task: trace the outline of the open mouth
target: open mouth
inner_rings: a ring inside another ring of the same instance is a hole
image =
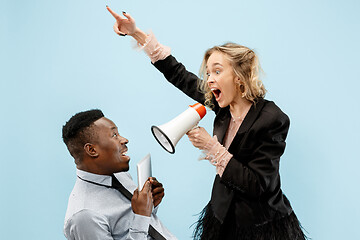
[[[215,88],[211,88],[211,90],[214,95],[216,100],[218,100],[221,96],[221,91],[219,89]]]
[[[130,159],[130,157],[126,154],[128,154],[128,150],[127,149],[119,153],[122,154],[120,156],[123,162],[124,161],[129,161]]]
[[[121,156],[127,156],[128,150],[128,149],[129,148],[125,147],[126,148],[121,151],[120,152]]]

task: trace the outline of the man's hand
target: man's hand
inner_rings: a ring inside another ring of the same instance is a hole
[[[112,10],[107,5],[107,9],[112,15],[116,20],[116,21],[113,28],[116,33],[122,36],[135,34],[136,29],[136,27],[135,20],[130,16],[131,15],[124,12],[123,13],[123,14],[126,18],[123,17],[118,14]]]
[[[157,180],[155,177],[151,177],[148,179],[152,185],[152,194],[154,207],[158,206],[161,202],[165,194],[164,191],[163,185],[159,182]]]
[[[142,189],[139,193],[138,189],[135,190],[133,196],[131,200],[131,204],[133,212],[136,214],[147,216],[151,216],[152,211],[153,207],[153,195],[151,189],[152,191],[152,185],[150,181],[146,181]]]

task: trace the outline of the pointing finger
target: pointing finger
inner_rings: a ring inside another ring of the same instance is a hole
[[[112,15],[115,19],[123,19],[121,16],[112,10],[111,9],[109,6],[106,6],[107,9]]]

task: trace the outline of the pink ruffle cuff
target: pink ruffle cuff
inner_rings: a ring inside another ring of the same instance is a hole
[[[155,36],[152,32],[149,33],[147,37],[144,45],[138,45],[140,49],[140,50],[144,50],[145,52],[149,57],[152,63],[155,63],[156,61],[163,60],[171,54],[171,48],[163,45],[158,42]]]
[[[221,177],[228,163],[233,156],[232,154],[228,152],[226,148],[219,143],[216,135],[215,134],[209,141],[204,148],[203,152],[207,155],[203,158],[209,161],[212,165],[216,166],[216,173]]]

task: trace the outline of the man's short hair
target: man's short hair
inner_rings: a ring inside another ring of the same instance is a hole
[[[95,134],[91,127],[95,121],[105,116],[104,115],[101,110],[98,109],[88,110],[89,111],[80,112],[71,117],[62,128],[62,136],[63,140],[67,147],[70,153],[74,158],[76,162],[82,160],[83,152],[83,146],[87,143],[92,141]]]

